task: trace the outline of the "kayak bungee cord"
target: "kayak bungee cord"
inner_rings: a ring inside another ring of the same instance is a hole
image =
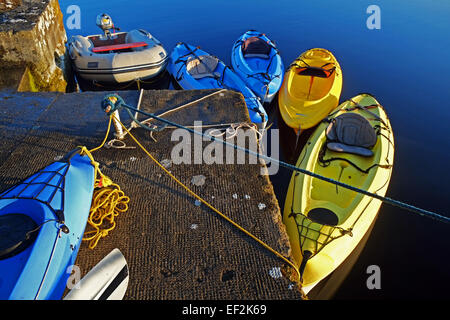
[[[388,197],[384,197],[344,183],[297,167],[282,161],[264,155],[228,142],[210,135],[186,127],[166,119],[157,116],[153,114],[135,108],[126,104],[124,100],[117,94],[105,96],[102,102],[102,108],[108,115],[112,115],[113,112],[123,107],[142,114],[164,123],[203,137],[215,142],[219,142],[225,145],[232,147],[236,150],[242,151],[248,154],[264,160],[268,162],[275,163],[290,170],[298,172],[326,182],[328,182],[349,190],[363,194],[389,204],[426,217],[445,223],[450,223],[450,218],[446,216],[405,203]],[[115,97],[116,101],[110,99]]]

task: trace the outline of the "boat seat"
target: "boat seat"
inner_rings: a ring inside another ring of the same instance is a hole
[[[187,61],[186,68],[187,72],[195,79],[201,79],[207,77],[211,77],[215,78],[220,77],[220,74],[214,71],[217,67],[219,61],[218,58],[214,57],[210,55],[202,55],[197,58],[190,57]]]
[[[326,129],[327,145],[327,149],[338,152],[354,154],[366,157],[370,157],[374,155],[372,150],[369,150],[377,143],[377,136],[375,130],[367,119],[356,113],[344,113],[333,119]]]
[[[87,37],[94,47],[98,47],[110,45],[121,44],[125,43],[138,42],[136,41],[126,41],[126,39],[127,33],[121,33],[117,34],[112,35],[114,36],[108,37],[101,36],[99,35],[91,36]]]
[[[16,255],[24,250],[35,241],[38,231],[38,226],[32,218],[24,214],[6,214],[0,216],[0,260],[6,259]]]
[[[111,45],[96,47],[92,48],[92,52],[96,53],[110,51],[122,50],[129,49],[133,48],[144,47],[148,45],[146,42],[136,42],[132,43],[127,43]]]
[[[270,58],[270,55],[272,47],[265,41],[258,37],[251,37],[247,39],[242,43],[242,51],[245,58],[259,58],[266,59]]]

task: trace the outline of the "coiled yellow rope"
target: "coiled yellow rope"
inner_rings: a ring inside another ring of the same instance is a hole
[[[88,220],[88,225],[95,230],[86,231],[82,240],[85,241],[89,241],[89,248],[94,249],[97,245],[100,239],[107,236],[116,226],[115,218],[121,213],[127,212],[130,198],[125,195],[123,191],[121,191],[120,186],[112,182],[111,184],[103,186],[94,190],[93,199]],[[107,222],[110,227],[105,227]]]
[[[85,147],[81,147],[81,154],[88,155],[95,170],[95,180],[93,198],[88,219],[88,226],[94,230],[86,231],[82,240],[85,241],[89,241],[89,248],[94,249],[97,245],[100,239],[107,236],[116,226],[115,218],[121,213],[127,212],[130,198],[124,194],[119,185],[112,182],[112,180],[101,172],[99,168],[99,163],[94,160],[92,153],[98,150],[105,144],[111,128],[112,118],[110,118],[106,135],[102,143],[97,147],[89,150]]]

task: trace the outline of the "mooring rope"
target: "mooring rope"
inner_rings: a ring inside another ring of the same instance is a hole
[[[198,195],[178,179],[155,158],[151,154],[131,133],[126,127],[126,126],[119,121],[119,122],[123,128],[130,136],[134,141],[146,154],[149,158],[178,184],[190,194],[224,219],[251,238],[256,241],[260,244],[265,248],[284,261],[289,265],[296,271],[298,278],[299,283],[301,286],[301,276],[298,267],[292,262],[287,258],[260,239],[244,228],[231,219],[220,211],[207,201]],[[116,117],[111,112],[110,117]],[[302,292],[304,298],[306,297]]]
[[[222,94],[228,89],[222,89],[212,93],[190,102],[184,104],[174,108],[168,110],[158,115],[160,117],[164,116],[170,113],[178,111],[191,106],[218,94]],[[132,122],[129,129],[130,131],[134,128],[138,127],[142,127],[150,131],[150,137],[156,142],[158,141],[153,137],[153,133],[152,128],[146,126],[155,118],[148,118],[142,121],[138,120],[138,111],[136,111],[134,116],[129,112]],[[132,149],[136,148],[127,146],[123,139],[129,133],[125,132],[119,139],[114,138],[107,142],[106,146],[107,148],[126,149]],[[242,123],[232,123],[224,124],[220,124],[206,125],[202,125],[203,128],[210,127],[215,128],[224,126],[233,128],[234,125],[246,125]],[[136,108],[139,110],[141,103],[143,95],[144,90],[141,89],[138,103]],[[158,131],[157,126],[154,126],[155,131]],[[166,126],[163,128],[171,128]]]
[[[102,106],[109,115],[109,123],[105,138],[100,145],[91,151],[95,151],[102,147],[105,143],[109,134],[111,126],[113,120],[119,123],[126,132],[147,155],[154,162],[179,185],[195,198],[238,229],[257,242],[269,251],[293,268],[297,275],[297,283],[302,299],[307,300],[308,298],[302,288],[302,278],[299,269],[294,262],[291,261],[281,253],[274,249],[262,240],[257,237],[224,214],[207,201],[198,195],[178,179],[157,160],[150,153],[133,135],[120,120],[115,117],[114,111],[110,112],[106,111],[107,107],[106,101],[102,101]],[[90,225],[94,227],[94,231],[85,234],[85,238],[82,240],[90,240],[90,248],[93,249],[101,238],[105,236],[115,227],[114,218],[120,212],[125,212],[128,208],[127,204],[130,199],[122,194],[120,198],[123,198],[124,206],[123,210],[103,210],[104,212],[95,214],[91,212],[91,216],[96,215],[91,219]],[[112,228],[108,229],[99,230],[104,218],[105,219],[111,219]],[[93,159],[91,153],[84,148],[87,154]],[[99,206],[93,206],[94,210],[90,210],[95,212]],[[109,95],[106,99],[113,103],[113,101],[109,100],[112,97]],[[96,201],[102,204],[104,201]],[[120,96],[117,101],[121,100]],[[115,211],[120,211],[116,213]]]
[[[139,110],[126,104],[120,96],[116,95],[117,101],[114,103],[107,99],[103,100],[102,106],[106,113],[110,114],[119,108],[124,107],[128,109],[142,114],[155,119],[156,120],[175,127],[206,138],[213,142],[219,142],[230,147],[271,163],[275,163],[290,170],[304,174],[312,177],[338,186],[352,191],[357,192],[376,199],[393,206],[401,208],[411,212],[416,213],[422,216],[446,223],[450,223],[450,218],[446,216],[405,203],[388,197],[384,197],[379,195],[347,184],[295,166],[271,157],[266,156],[258,152],[253,151],[228,142],[210,135],[197,131],[147,112]]]

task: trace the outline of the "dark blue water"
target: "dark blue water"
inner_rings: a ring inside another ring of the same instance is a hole
[[[450,73],[450,2],[445,0],[375,1],[287,1],[283,0],[227,1],[154,1],[82,0],[75,3],[81,8],[81,30],[67,30],[68,36],[76,34],[98,34],[100,30],[95,25],[96,15],[105,12],[110,14],[118,27],[124,30],[142,28],[151,32],[169,51],[180,41],[197,45],[229,64],[232,44],[245,30],[255,29],[266,34],[277,43],[286,67],[301,53],[312,47],[322,47],[331,50],[339,61],[343,71],[344,84],[341,100],[346,100],[361,92],[368,92],[376,96],[388,113],[394,130],[396,149],[394,170],[387,196],[449,216],[450,190],[450,140],[449,136],[450,110],[450,95],[448,77]],[[450,227],[384,204],[372,233],[357,262],[335,295],[337,299],[410,298],[449,298],[450,271],[449,240]],[[377,264],[381,270],[381,290],[369,290],[366,285],[366,267]],[[381,30],[369,30],[366,25],[367,6],[377,4],[381,10]],[[282,170],[272,181],[282,207],[290,173]],[[291,152],[293,140],[288,131],[282,152],[285,159],[292,161],[297,156]],[[269,107],[273,122],[277,122],[276,103]],[[60,0],[62,12],[75,1]]]

